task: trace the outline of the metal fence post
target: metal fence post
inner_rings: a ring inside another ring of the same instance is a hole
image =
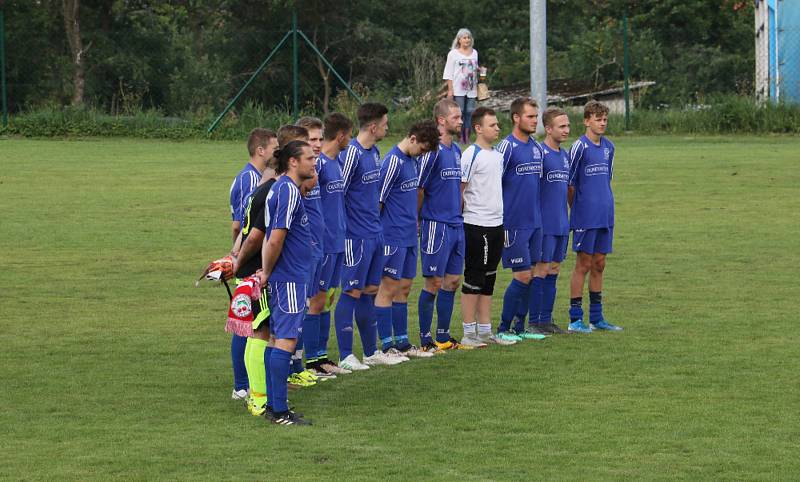
[[[290,35],[290,32],[287,32],[262,63],[250,77],[244,85],[211,124],[206,133],[210,135],[222,120],[225,115],[229,112],[238,101],[243,93],[256,78],[266,67],[274,56],[284,44]]]
[[[4,16],[4,8],[0,2],[0,83],[2,86],[0,95],[2,98],[2,123],[3,127],[8,127],[8,114],[7,95],[5,55],[5,39]]]
[[[353,97],[361,104],[362,100],[334,68],[314,44],[297,26],[296,7],[292,12],[292,28],[282,38],[252,75],[211,124],[207,130],[209,135],[216,129],[224,117],[235,105],[246,90],[256,78],[267,66],[273,57],[291,37],[292,43],[292,79],[293,101],[293,114],[295,121],[299,116],[299,38],[300,36],[331,71]],[[1,5],[4,0],[0,0]]]
[[[539,107],[539,111],[542,112],[547,108],[547,72],[546,39],[546,0],[530,0],[530,39],[531,61],[531,95],[537,102]],[[536,133],[540,135],[544,133],[544,129],[541,114]]]
[[[324,56],[314,44],[302,31],[298,31],[299,34],[316,55],[320,58],[323,62],[331,71],[337,79],[358,102],[361,103],[363,102],[359,95],[354,92],[350,86],[341,76],[336,70],[333,66]]]
[[[629,76],[629,51],[628,28],[628,20],[627,11],[626,11],[623,18],[623,38],[624,60],[624,93],[625,115],[625,130],[630,132],[630,99]]]
[[[293,97],[293,117],[295,121],[298,119],[299,113],[299,61],[297,15],[296,8],[293,8],[292,13],[292,75]]]

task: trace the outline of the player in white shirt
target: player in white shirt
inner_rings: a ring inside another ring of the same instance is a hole
[[[464,151],[461,164],[462,174],[463,212],[466,247],[465,270],[461,301],[464,336],[460,343],[477,347],[491,343],[509,346],[517,342],[502,339],[493,335],[491,323],[491,301],[496,278],[498,264],[501,258],[504,240],[502,182],[504,160],[502,154],[495,150],[491,144],[499,137],[500,129],[495,111],[486,107],[478,107],[472,115],[472,127],[476,134],[476,142]]]

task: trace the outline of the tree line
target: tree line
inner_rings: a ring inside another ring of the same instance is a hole
[[[153,109],[169,116],[207,115],[223,107],[291,26],[292,7],[297,9],[299,28],[310,37],[341,74],[361,93],[392,98],[421,95],[439,84],[444,59],[459,27],[472,29],[482,65],[488,66],[491,87],[527,84],[529,76],[529,0],[454,3],[437,0],[410,0],[390,3],[361,0],[346,1],[180,0],[0,0],[5,14],[8,92],[12,112],[47,106],[87,105],[115,115]],[[553,0],[547,1],[548,76],[551,81],[565,79],[597,87],[623,80],[623,16],[628,13],[632,79],[657,81],[642,100],[648,106],[699,104],[717,94],[751,95],[754,73],[753,1],[715,0]],[[313,110],[326,111],[340,89],[328,68],[301,44],[300,63],[301,99]],[[246,99],[268,106],[288,106],[291,98],[291,48],[284,48],[246,94]]]

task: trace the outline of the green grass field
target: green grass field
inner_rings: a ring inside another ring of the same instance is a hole
[[[253,417],[231,399],[229,336],[223,332],[227,296],[221,287],[193,288],[193,280],[207,262],[229,249],[228,187],[247,154],[240,143],[206,142],[0,140],[0,380],[0,479],[352,479],[504,480],[515,479],[644,479],[789,480],[800,474],[800,344],[797,294],[800,139],[784,137],[655,138],[623,137],[616,140],[615,191],[617,202],[616,251],[608,260],[605,293],[607,318],[625,327],[622,333],[556,337],[511,347],[459,352],[348,376],[290,394],[293,404],[316,422],[309,428],[275,427]],[[561,275],[556,314],[561,323],[567,315],[567,276]],[[498,282],[495,312],[509,277],[506,271]],[[568,275],[575,258],[570,256],[563,270]]]

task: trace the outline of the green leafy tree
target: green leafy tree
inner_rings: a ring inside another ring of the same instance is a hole
[[[13,111],[47,105],[85,104],[116,114],[128,114],[143,109],[155,109],[167,115],[205,115],[219,110],[234,95],[290,27],[292,7],[297,7],[299,25],[345,78],[367,96],[388,102],[403,96],[423,97],[441,84],[441,68],[457,29],[464,27],[472,29],[482,65],[488,66],[491,87],[528,85],[530,72],[529,0],[511,0],[500,5],[489,2],[456,3],[439,0],[409,0],[392,4],[363,0],[345,2],[269,0],[173,0],[165,3],[146,0],[6,0],[9,97]],[[754,67],[753,2],[716,0],[548,0],[548,73],[552,86],[563,80],[590,88],[623,82],[622,16],[628,12],[630,31],[631,73],[633,79],[657,81],[643,100],[648,105],[702,103],[718,94],[751,93]],[[301,96],[309,109],[326,111],[342,89],[327,67],[303,44],[299,68]],[[243,102],[287,108],[291,95],[291,48],[284,48],[246,93]]]

